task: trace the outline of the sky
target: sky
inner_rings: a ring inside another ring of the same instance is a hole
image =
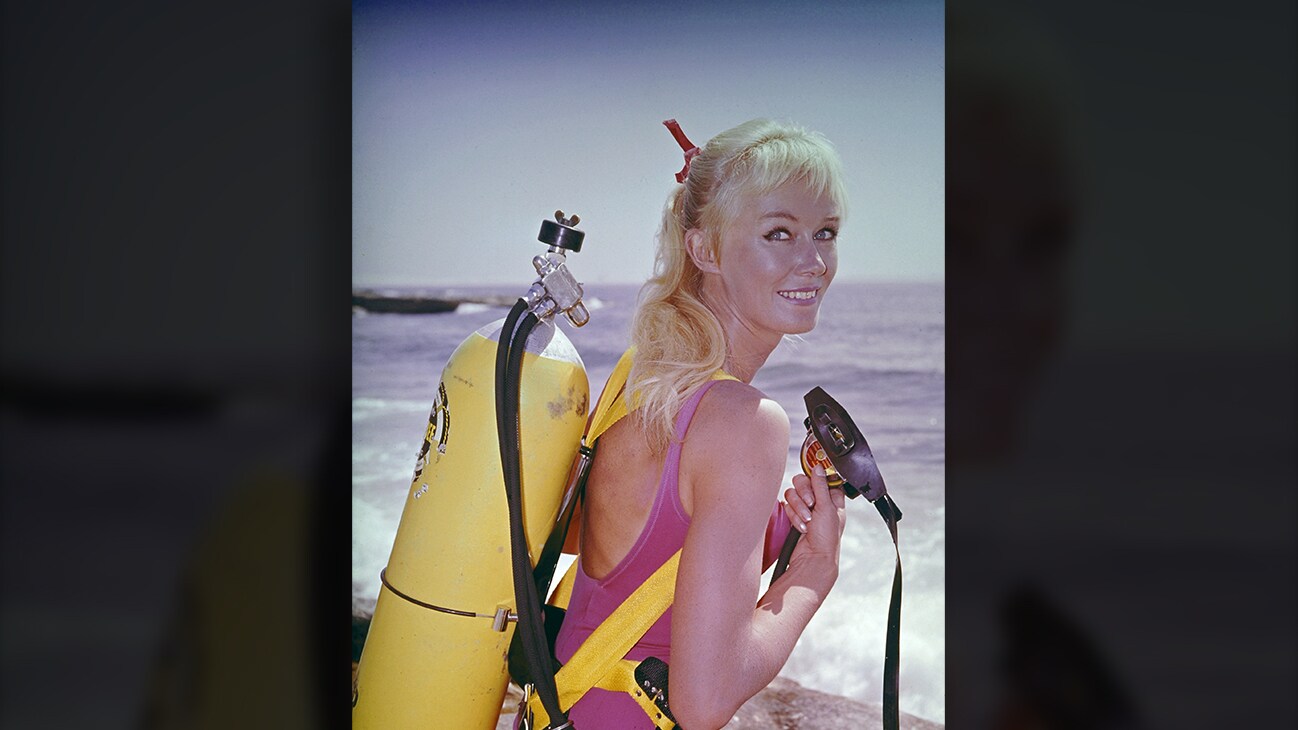
[[[527,284],[536,276],[529,260],[545,247],[535,240],[541,221],[559,209],[580,215],[586,236],[582,251],[569,257],[569,267],[583,283],[640,283],[652,273],[654,240],[663,207],[684,158],[662,121],[674,117],[695,144],[750,118],[767,117],[794,122],[824,134],[837,148],[845,166],[850,203],[839,241],[839,280],[944,280],[944,14],[941,2],[822,3],[812,6],[769,3],[681,3],[673,1],[618,7],[616,3],[353,3],[353,185],[353,286],[368,287]]]

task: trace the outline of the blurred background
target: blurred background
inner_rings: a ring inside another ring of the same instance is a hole
[[[977,727],[1211,727],[1292,722],[1293,639],[1294,503],[1294,65],[1292,5],[1253,2],[1230,6],[1103,3],[1067,8],[1025,2],[954,2],[947,5],[948,599],[948,714],[951,725]]]
[[[318,703],[326,697],[346,698],[347,676],[315,669],[347,661],[345,584],[345,551],[321,537],[346,532],[348,336],[348,6],[312,2],[199,4],[144,2],[98,7],[58,2],[3,5],[3,262],[0,266],[0,484],[0,584],[3,588],[0,678],[0,726],[31,728],[317,727],[331,722]]]

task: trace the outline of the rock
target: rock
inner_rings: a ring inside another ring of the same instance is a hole
[[[865,703],[803,687],[795,681],[778,676],[770,685],[741,707],[732,720],[725,726],[727,730],[860,730],[864,728],[878,728],[882,726],[882,708],[879,704]],[[514,713],[521,698],[521,691],[511,684],[503,704],[502,712],[495,730],[512,730]],[[900,727],[904,730],[942,730],[944,725],[901,712]]]
[[[353,293],[352,298],[352,305],[369,312],[386,313],[439,313],[453,311],[458,307],[459,302],[437,298],[408,296],[383,296],[364,293]]]
[[[795,681],[778,676],[771,684],[742,707],[726,727],[736,730],[750,730],[780,728],[788,730],[811,728],[818,730],[856,730],[862,728],[877,728],[882,726],[882,705],[873,703],[865,703],[803,687]],[[899,727],[908,730],[940,730],[944,725],[901,712]]]
[[[418,314],[452,312],[462,303],[472,303],[503,307],[509,307],[517,301],[517,296],[485,294],[481,295],[464,295],[452,292],[429,294],[390,295],[366,290],[352,292],[352,306],[368,312]]]

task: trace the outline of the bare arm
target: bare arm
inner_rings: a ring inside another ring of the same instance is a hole
[[[678,574],[672,624],[672,664],[669,693],[673,711],[683,727],[699,730],[723,726],[740,706],[777,676],[806,626],[837,578],[839,542],[843,525],[842,496],[835,505],[820,477],[810,526],[793,557],[787,572],[765,596],[760,595],[761,560],[766,526],[780,486],[788,446],[789,426],[785,411],[750,387],[735,384],[716,388],[705,399],[688,436],[681,477],[689,483],[687,503],[691,519]]]

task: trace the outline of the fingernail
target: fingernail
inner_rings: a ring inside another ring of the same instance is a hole
[[[824,467],[822,465],[816,464],[813,470],[817,476],[825,476],[826,474]]]
[[[804,510],[801,512],[804,521],[807,521],[811,519],[811,514],[809,510]]]
[[[799,524],[799,531],[803,533],[805,533],[807,529],[807,522],[803,522]]]

